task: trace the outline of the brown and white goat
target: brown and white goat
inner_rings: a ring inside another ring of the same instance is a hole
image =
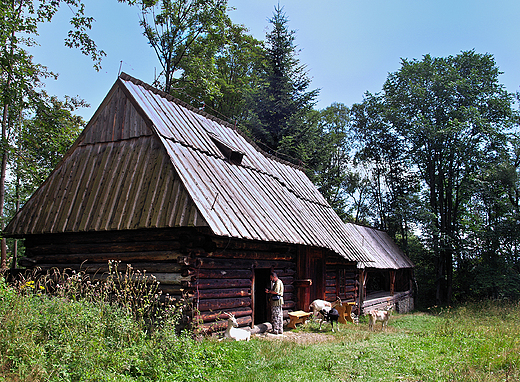
[[[378,320],[382,322],[382,331],[386,330],[388,321],[389,319],[389,311],[385,310],[385,311],[374,310],[368,313],[369,323],[369,330],[374,331],[374,326]]]
[[[309,307],[309,311],[313,311],[313,317],[315,320],[318,316],[318,314],[319,314],[323,316],[320,312],[323,310],[328,311],[334,307],[342,305],[342,300],[338,297],[336,301],[332,302],[330,302],[323,300],[317,299],[312,302]]]

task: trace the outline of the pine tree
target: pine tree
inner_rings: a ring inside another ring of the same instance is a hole
[[[288,29],[288,18],[281,7],[277,6],[272,17],[269,21],[273,28],[266,36],[265,55],[260,76],[260,85],[251,98],[252,103],[251,108],[253,116],[249,121],[249,127],[256,138],[273,149],[305,161],[312,150],[307,147],[310,142],[309,137],[312,133],[311,124],[306,123],[307,114],[311,111],[319,90],[307,91],[311,81],[307,73],[306,66],[301,64],[297,56],[298,51],[294,42],[295,38],[295,32]]]

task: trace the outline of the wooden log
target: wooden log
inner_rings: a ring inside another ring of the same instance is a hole
[[[286,310],[294,310],[295,306],[296,308],[296,304],[295,302],[291,300],[285,301],[285,299],[284,298],[284,302],[283,309]]]
[[[295,252],[295,248],[291,245],[270,242],[258,241],[248,241],[237,239],[215,237],[211,239],[219,249],[225,248],[231,250],[235,250],[252,249],[256,251],[268,251],[274,253],[282,253]]]
[[[334,293],[326,293],[325,296],[325,300],[331,302],[336,301],[337,297],[338,296]]]
[[[281,260],[277,260],[271,261],[267,260],[243,259],[238,259],[203,257],[199,257],[197,260],[197,267],[211,269],[221,269],[239,268],[243,269],[255,267],[256,268],[272,268],[272,267],[276,269],[293,268],[296,266],[293,262]]]
[[[182,243],[190,243],[192,247],[198,246],[203,247],[203,244],[209,240],[207,235],[211,235],[211,229],[203,227],[195,227],[191,228],[183,227],[177,227],[175,228],[162,228],[152,229],[154,228],[132,230],[118,231],[93,232],[71,233],[42,234],[27,236],[26,243],[30,246],[42,244],[46,244],[67,243],[71,244],[80,243],[106,243],[135,242],[147,242],[182,239]]]
[[[150,250],[157,251],[173,251],[178,250],[184,246],[178,241],[154,241],[153,243],[147,242],[100,243],[92,242],[81,244],[73,244],[67,243],[40,245],[29,247],[30,253],[34,253],[40,256],[43,255],[68,254],[80,253],[106,253],[129,252],[145,252]]]
[[[178,257],[183,255],[181,253],[172,251],[149,251],[147,252],[129,252],[107,253],[80,253],[56,255],[32,256],[31,258],[36,261],[36,264],[80,264],[87,260],[97,263],[103,262],[107,262],[110,260],[119,260],[127,262],[132,262],[145,260],[148,261],[176,261]]]
[[[190,292],[185,288],[180,285],[169,285],[161,284],[160,283],[159,288],[163,293],[164,294],[168,294],[172,296],[181,296],[186,293]]]
[[[240,259],[263,260],[269,260],[274,261],[278,260],[291,261],[294,259],[294,255],[291,254],[266,252],[251,251],[245,250],[228,250],[219,252],[218,250],[207,254],[207,257],[214,258],[235,258]]]
[[[326,274],[326,278],[332,280],[336,280],[336,275],[337,277],[336,271],[332,272],[327,271]]]
[[[294,279],[294,277],[290,276],[282,276],[278,278],[283,281],[281,282],[285,285],[291,285],[293,283]]]
[[[326,267],[330,267],[330,268],[334,267],[336,269],[345,269],[354,271],[358,270],[356,262],[347,261],[346,259],[336,259],[326,258],[325,263]]]
[[[195,297],[197,297],[200,299],[229,298],[232,297],[246,297],[251,296],[250,288],[226,288],[224,289],[202,289],[195,293]]]
[[[191,281],[185,284],[186,287],[204,289],[227,288],[239,288],[248,287],[250,288],[252,283],[250,279],[200,279],[195,281]]]
[[[124,273],[127,269],[127,265],[131,265],[132,269],[136,271],[146,271],[147,273],[162,272],[168,272],[166,273],[176,272],[180,273],[182,268],[181,264],[177,264],[176,262],[163,262],[165,263],[158,262],[154,263],[144,262],[143,263],[137,262],[128,263],[122,262],[117,265],[117,270]],[[88,272],[89,273],[107,273],[109,268],[108,263],[94,263],[86,261],[79,264],[61,264],[57,263],[53,264],[39,264],[38,266],[43,270],[47,270],[55,268],[60,269],[66,268],[71,270]]]
[[[225,330],[227,327],[227,320],[224,321],[208,322],[198,326],[199,330],[204,333],[211,333]],[[251,326],[252,320],[252,316],[243,316],[245,317],[240,317],[236,319],[237,322],[240,327]]]
[[[327,279],[325,285],[326,283],[326,287],[336,287],[337,282],[335,281],[337,280],[333,280]]]
[[[183,276],[179,273],[147,273],[142,275],[136,274],[132,274],[132,279],[136,280],[142,277],[146,277],[147,280],[151,282],[155,280],[161,285],[176,285],[181,286],[186,281],[190,279]],[[107,279],[109,275],[106,273],[87,273],[91,279],[96,280],[103,280]]]
[[[213,311],[217,311],[225,309],[230,309],[248,306],[252,305],[251,304],[251,297],[241,297],[239,298],[215,299],[199,299],[197,308],[201,311],[207,311],[211,310]]]
[[[293,293],[289,293],[286,291],[284,291],[284,297],[283,295],[284,301],[290,301],[294,299],[294,297]]]
[[[205,322],[208,322],[222,320],[227,320],[228,317],[226,313],[233,314],[236,318],[245,316],[252,315],[252,309],[248,307],[243,308],[231,309],[223,311],[213,312],[215,311],[208,311],[202,312],[197,316]]]
[[[275,269],[275,271],[277,274],[279,278],[287,277],[288,276],[294,276],[296,273],[296,269],[294,268],[284,268],[282,269]]]
[[[190,275],[196,276],[198,280],[205,279],[230,279],[228,278],[237,279],[241,279],[252,278],[253,273],[251,269],[246,270],[242,270],[230,268],[231,269],[188,269],[183,271],[183,275],[187,276]]]

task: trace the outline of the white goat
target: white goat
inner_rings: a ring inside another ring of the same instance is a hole
[[[244,340],[249,342],[251,334],[249,331],[237,328],[238,324],[234,315],[230,314],[226,312],[229,318],[227,320],[227,327],[223,339],[230,339],[238,341]]]
[[[389,311],[384,311],[374,310],[368,313],[369,323],[369,330],[374,331],[374,326],[378,320],[382,322],[382,331],[386,330],[388,321],[389,319]]]
[[[310,305],[309,308],[309,312],[311,309],[313,313],[313,317],[315,320],[318,316],[318,313],[323,310],[327,312],[331,310],[334,307],[341,305],[342,303],[341,299],[338,297],[336,301],[331,303],[331,302],[326,301],[318,299],[314,300]]]

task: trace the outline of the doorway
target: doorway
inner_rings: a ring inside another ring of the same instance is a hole
[[[269,319],[268,296],[265,292],[265,288],[270,289],[270,278],[271,268],[255,268],[254,272],[253,287],[253,325],[257,325],[268,321]]]

